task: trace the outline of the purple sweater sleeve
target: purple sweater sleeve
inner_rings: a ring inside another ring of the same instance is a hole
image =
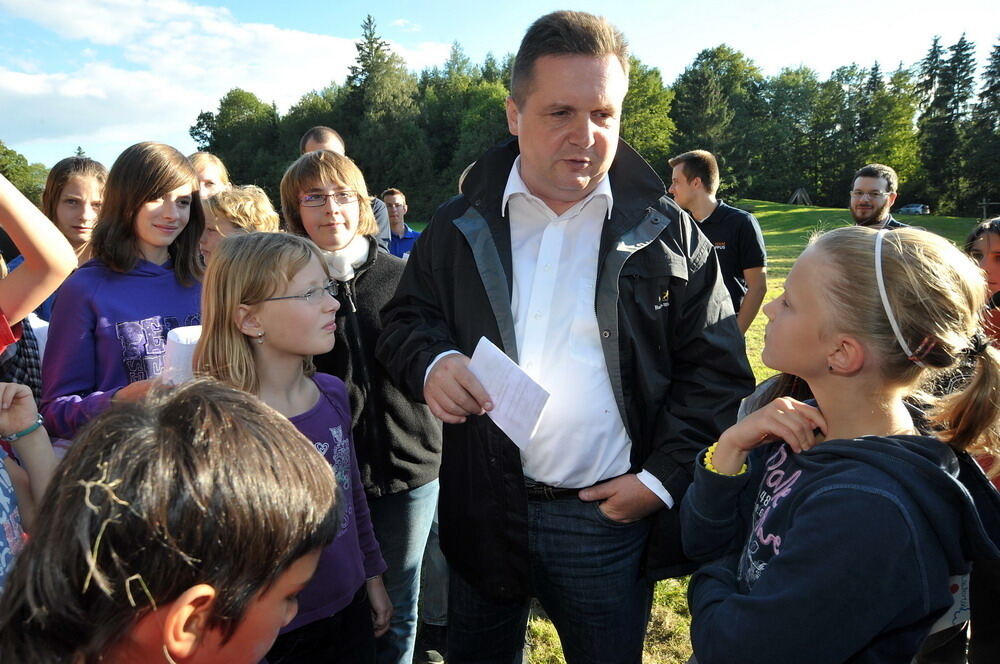
[[[90,290],[82,279],[75,279],[74,273],[63,285],[54,307],[42,367],[42,396],[40,409],[50,435],[71,440],[82,425],[109,406],[112,397],[122,385],[101,391],[95,390],[98,383],[97,372],[97,342],[95,332],[97,321]]]

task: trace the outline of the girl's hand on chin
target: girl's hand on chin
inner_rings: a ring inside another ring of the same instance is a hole
[[[818,438],[814,430],[818,429],[825,435],[828,429],[825,419],[817,408],[788,397],[779,397],[767,405],[746,417],[723,433],[719,440],[719,447],[725,447],[745,453],[762,444],[776,440],[783,440],[796,452],[806,451],[818,443]]]

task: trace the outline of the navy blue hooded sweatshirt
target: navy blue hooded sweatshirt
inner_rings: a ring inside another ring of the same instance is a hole
[[[1000,498],[966,453],[957,454],[936,439],[916,436],[870,437],[826,441],[799,455],[782,442],[760,447],[750,455],[748,473],[730,478],[705,470],[702,458],[695,465],[695,479],[684,499],[681,510],[685,553],[698,560],[716,560],[693,575],[689,588],[693,645],[699,664],[769,662],[910,663],[933,623],[953,605],[949,576],[968,574],[971,560],[1000,557],[996,542],[1000,542]]]

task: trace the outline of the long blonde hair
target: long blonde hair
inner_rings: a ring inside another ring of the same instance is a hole
[[[252,305],[277,294],[316,256],[326,272],[327,267],[317,246],[309,239],[291,234],[254,232],[226,237],[220,244],[207,269],[202,290],[202,333],[194,355],[195,374],[210,376],[255,395],[259,388],[259,379],[250,340],[238,327],[235,316],[240,304]],[[314,372],[311,356],[303,359],[303,369],[307,376]]]
[[[928,406],[929,421],[939,439],[956,449],[993,453],[1000,452],[1000,353],[988,344],[981,325],[987,287],[977,266],[955,246],[936,234],[913,228],[903,228],[884,233],[881,260],[886,295],[903,339],[924,366],[910,359],[897,340],[879,292],[875,269],[875,247],[879,231],[857,226],[836,229],[814,238],[811,245],[823,252],[838,274],[825,286],[835,311],[831,325],[866,342],[877,362],[886,383],[908,387]],[[939,398],[921,393],[932,381],[971,362],[975,370],[959,389]]]

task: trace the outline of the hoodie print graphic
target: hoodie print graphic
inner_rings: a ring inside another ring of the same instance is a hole
[[[779,554],[782,544],[782,536],[766,531],[768,519],[772,512],[792,491],[802,474],[802,469],[797,469],[792,472],[786,466],[789,460],[789,448],[785,445],[780,445],[766,461],[764,477],[761,482],[753,513],[753,522],[751,534],[747,541],[740,563],[740,577],[746,581],[748,587],[752,587],[763,572],[771,558]]]
[[[176,317],[153,316],[142,320],[121,322],[117,323],[115,327],[116,335],[122,345],[122,363],[130,383],[158,376],[162,372],[168,332],[181,325]],[[189,315],[183,324],[187,326],[200,324],[200,315]]]

